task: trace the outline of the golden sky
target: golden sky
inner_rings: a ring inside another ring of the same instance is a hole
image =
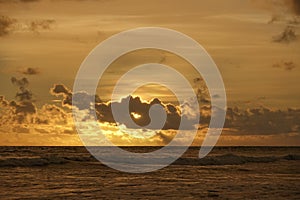
[[[84,59],[95,46],[112,35],[129,29],[141,27],[165,27],[181,32],[191,37],[201,44],[213,58],[219,69],[225,84],[228,101],[228,110],[224,131],[217,145],[300,145],[300,106],[299,77],[300,73],[299,4],[292,0],[285,0],[279,3],[271,0],[258,1],[252,0],[229,0],[225,1],[213,0],[168,0],[164,1],[114,0],[16,0],[8,1],[0,0],[0,97],[0,145],[81,145],[73,124],[70,106],[65,100],[73,95],[71,91],[76,73]],[[125,72],[140,64],[152,62],[165,64],[173,67],[185,76],[195,88],[205,90],[205,85],[193,81],[200,76],[185,60],[171,53],[155,50],[141,50],[122,56],[111,65],[100,81],[97,93],[101,100],[101,110],[109,102],[114,85]],[[101,124],[113,142],[122,145],[165,145],[174,135],[174,121],[170,121],[170,127],[158,132],[153,132],[151,139],[132,138],[131,134],[117,129],[109,117],[108,111],[103,114]],[[147,85],[134,92],[140,99],[151,105],[152,98],[158,98],[165,107],[169,104],[177,108],[176,98],[168,89],[155,85]],[[194,144],[199,146],[206,132],[207,120],[201,126]],[[210,106],[200,101],[200,105],[205,106],[200,112],[209,122],[209,112],[204,109]],[[156,71],[148,71],[151,76],[165,76]],[[146,118],[140,113],[133,113],[133,116],[142,115],[141,120]],[[131,84],[136,80],[130,80],[127,84]],[[177,87],[184,91],[180,83]]]

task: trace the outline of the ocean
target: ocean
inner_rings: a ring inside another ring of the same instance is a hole
[[[184,155],[169,166],[153,172],[138,174],[122,172],[110,168],[98,161],[83,147],[0,147],[0,199],[300,199],[300,147],[215,147],[209,155],[202,159],[198,159],[199,147],[190,147]],[[152,152],[160,147],[122,147],[126,150],[136,152]]]

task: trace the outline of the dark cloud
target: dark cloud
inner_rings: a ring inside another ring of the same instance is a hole
[[[29,90],[25,88],[21,87],[20,86],[20,91],[16,93],[16,98],[21,101],[32,100],[33,96],[32,92]]]
[[[284,31],[277,36],[274,36],[273,39],[274,42],[283,43],[289,43],[295,41],[297,38],[296,32],[294,27],[290,26],[288,26],[283,30]]]
[[[27,115],[28,114],[32,114],[36,113],[36,109],[35,105],[31,102],[20,102],[12,101],[8,104],[13,108],[14,108],[14,113],[17,114],[21,114],[19,113]]]
[[[24,77],[25,78],[17,79],[16,77],[12,77],[11,80],[12,84],[19,87],[27,87],[29,83],[28,79]]]
[[[139,97],[128,96],[128,97],[122,99],[118,102],[101,102],[100,99],[95,101],[95,109],[99,122],[114,124],[122,124],[129,128],[136,128],[136,125],[143,127],[148,125],[151,121],[149,114],[151,106],[157,104],[161,106],[166,113],[166,121],[163,127],[147,127],[150,129],[173,130],[177,130],[182,119],[186,119],[189,117],[182,113],[180,109],[182,106],[178,107],[170,103],[166,104],[156,98],[150,101],[144,101]],[[238,107],[230,108],[227,109],[226,119],[224,128],[231,130],[235,130],[233,134],[238,135],[266,135],[292,133],[300,133],[300,109],[274,110],[264,107],[248,109],[243,109]],[[74,94],[67,87],[62,84],[56,84],[51,90],[52,94],[63,97],[63,105],[71,107]],[[78,96],[74,98],[78,102],[72,105],[77,105],[77,108],[81,110],[85,109],[90,110],[92,109],[90,104],[95,97],[84,92],[76,94]],[[210,122],[212,109],[211,105],[202,105],[200,111],[200,118],[199,129],[203,129],[207,128]],[[171,137],[161,132],[158,138],[166,143],[171,140]],[[112,113],[112,105],[119,111],[120,116],[118,116],[115,120]],[[182,128],[185,130],[189,130],[193,128],[195,124],[192,121]],[[131,114],[133,113],[139,117],[135,118],[133,114],[129,120],[127,117],[128,109]],[[259,99],[265,99],[265,97],[260,97]],[[126,106],[129,101],[129,108]],[[133,124],[134,121],[135,127]]]
[[[40,73],[39,69],[38,68],[34,68],[28,67],[29,68],[24,68],[19,70],[20,73],[26,75],[35,75]]]
[[[56,84],[53,86],[54,87],[50,89],[50,93],[57,96],[62,95],[67,96],[72,95],[71,89],[70,91],[65,85],[61,84]]]
[[[18,87],[19,89],[19,91],[17,92],[15,97],[20,101],[28,101],[32,100],[33,96],[32,92],[26,87],[29,85],[29,82],[27,78],[25,78],[17,79],[16,77],[12,77],[11,80],[12,84]]]
[[[274,63],[272,67],[274,68],[278,68],[283,69],[287,71],[292,71],[295,67],[296,69],[296,66],[294,62],[290,61],[282,61],[280,62],[275,64]]]
[[[8,35],[12,32],[13,32],[14,28],[15,28],[14,25],[16,22],[17,24],[17,20],[9,17],[7,16],[0,16],[0,37]]]
[[[19,79],[15,77],[11,77],[11,83],[16,86],[18,87],[19,91],[18,90],[15,97],[17,101],[14,100],[9,102],[2,96],[0,98],[0,102],[4,113],[1,114],[5,115],[0,118],[1,125],[2,124],[8,121],[12,123],[16,122],[20,124],[23,123],[31,123],[33,118],[28,116],[36,113],[37,109],[35,105],[33,104],[32,99],[33,95],[31,91],[27,88],[29,84],[29,82],[27,78],[21,78]]]
[[[74,94],[73,94],[71,90],[66,87],[65,85],[61,84],[55,84],[50,90],[50,94],[57,96],[63,96],[62,105],[67,107],[71,107],[73,102],[71,101],[74,99],[78,101],[74,102],[74,103],[78,108],[78,109],[82,110],[86,109],[90,109],[90,104],[94,103],[92,102],[98,103],[102,103],[102,102],[98,95],[90,95],[85,92],[81,92]]]
[[[166,113],[166,121],[162,129],[163,130],[167,130],[171,129],[178,130],[181,120],[181,115],[180,110],[175,105],[171,104],[166,104],[162,103],[159,99],[155,98],[149,102],[145,101],[142,101],[140,97],[127,96],[129,97],[123,98],[120,102],[116,102],[100,103],[96,104],[96,111],[98,119],[101,122],[115,123],[124,124],[128,128],[135,128],[136,124],[142,127],[146,126],[151,123],[151,119],[149,113],[151,106],[155,105],[159,105],[163,108]],[[195,124],[192,123],[192,120],[188,121],[188,116],[184,115],[182,116],[188,123],[182,128],[188,130],[193,129]],[[127,118],[128,108],[130,113],[134,113],[140,115],[140,118],[134,118],[132,115],[130,120]],[[112,106],[119,111],[118,119],[114,119],[112,112]],[[155,125],[147,128],[154,129],[159,129],[162,127],[155,127]],[[129,101],[129,108],[126,106]],[[135,123],[133,125],[132,121]]]
[[[233,108],[227,108],[227,116],[225,124],[225,128],[229,128],[237,130],[237,134],[255,135],[272,134],[277,134],[297,132],[298,134],[300,131],[300,109],[277,110],[272,110],[264,107],[245,110],[240,109],[237,107]]]
[[[70,107],[75,105],[79,110],[92,110],[92,104],[95,100],[95,107],[97,116],[99,121],[101,122],[124,124],[128,128],[135,128],[136,124],[143,127],[151,123],[151,119],[149,115],[150,107],[155,104],[159,105],[164,108],[167,116],[167,120],[163,127],[163,130],[174,129],[178,129],[181,120],[181,116],[180,111],[175,105],[171,104],[166,104],[162,103],[159,99],[155,98],[149,102],[145,101],[142,101],[140,97],[135,97],[129,96],[123,99],[119,102],[102,102],[98,96],[90,95],[84,92],[81,92],[74,94],[63,84],[55,84],[53,88],[50,89],[50,93],[56,96],[63,96],[62,105],[65,106]],[[117,120],[114,119],[112,112],[112,105],[119,111],[119,115]],[[128,108],[130,113],[134,113],[141,116],[140,118],[134,118],[133,115],[131,119],[127,119]],[[192,129],[195,124],[189,123],[183,129]],[[148,127],[153,129],[162,128],[160,127]],[[129,109],[126,105],[127,100],[129,103]],[[182,116],[187,120],[188,116]],[[135,123],[134,125],[131,120]]]

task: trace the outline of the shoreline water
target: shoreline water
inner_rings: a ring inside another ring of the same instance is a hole
[[[0,163],[12,158],[11,163],[19,163],[0,167],[0,199],[162,199],[267,199],[299,199],[300,195],[300,162],[299,158],[300,152],[300,147],[215,147],[211,153],[204,159],[197,159],[199,147],[190,147],[182,157],[169,166],[153,172],[141,174],[133,174],[122,172],[109,168],[93,158],[84,147],[0,147]],[[129,147],[132,151],[141,152],[150,147]]]

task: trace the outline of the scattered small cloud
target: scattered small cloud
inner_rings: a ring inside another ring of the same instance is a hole
[[[15,30],[15,26],[14,26],[17,22],[17,20],[9,17],[7,16],[0,16],[0,37],[2,37],[8,35],[14,31]]]
[[[288,26],[283,30],[284,31],[277,36],[274,36],[273,39],[274,42],[283,43],[289,43],[295,41],[297,38],[296,32],[295,28],[291,26]]]
[[[24,21],[15,19],[8,16],[6,16],[2,15],[1,17],[0,15],[0,37],[7,36],[14,32],[21,31],[33,32],[38,34],[42,31],[51,30],[56,23],[57,22],[53,19],[41,19],[30,21]]]
[[[31,101],[33,97],[33,96],[32,92],[26,87],[29,85],[29,82],[27,78],[25,78],[17,79],[16,77],[12,77],[11,80],[12,84],[18,87],[19,89],[19,91],[17,92],[15,97],[20,101]]]
[[[276,68],[283,69],[287,71],[291,71],[296,68],[296,64],[294,62],[290,61],[281,61],[281,62],[273,64],[273,66],[271,67]]]
[[[26,75],[36,75],[40,73],[40,70],[37,68],[27,67],[29,68],[23,68],[18,70],[19,73]]]
[[[28,25],[28,29],[33,32],[38,33],[43,30],[51,30],[53,26],[56,22],[55,20],[51,19],[45,19],[43,20],[39,20],[31,21]]]

